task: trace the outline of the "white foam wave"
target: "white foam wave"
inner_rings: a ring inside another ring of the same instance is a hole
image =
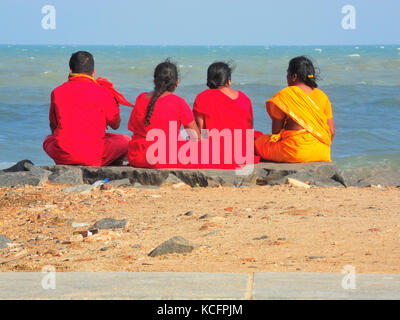
[[[350,57],[360,57],[360,54],[349,54],[351,55],[347,55]]]

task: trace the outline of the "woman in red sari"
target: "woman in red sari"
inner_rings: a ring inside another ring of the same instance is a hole
[[[193,109],[197,125],[202,132],[202,137],[213,139],[212,132],[216,130],[220,132],[229,132],[233,140],[232,149],[224,147],[225,140],[221,139],[221,147],[220,152],[224,154],[224,159],[229,159],[230,163],[249,164],[260,161],[258,157],[254,158],[254,143],[253,114],[252,105],[250,99],[242,92],[231,87],[231,78],[232,70],[230,66],[223,62],[216,62],[209,66],[207,73],[207,86],[210,88],[202,92],[196,97]],[[244,163],[242,155],[246,155]]]

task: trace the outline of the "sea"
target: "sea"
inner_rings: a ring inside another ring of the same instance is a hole
[[[400,166],[400,45],[363,46],[153,46],[64,46],[0,45],[0,169],[6,168],[22,159],[29,159],[37,165],[45,165],[54,163],[42,149],[43,140],[50,132],[48,117],[51,91],[67,80],[69,70],[68,61],[73,52],[84,50],[91,52],[95,58],[96,75],[110,79],[132,104],[140,92],[153,90],[153,72],[156,65],[168,58],[179,66],[180,82],[176,93],[187,101],[191,107],[197,94],[206,89],[206,74],[208,66],[215,61],[224,61],[233,65],[232,87],[244,92],[252,101],[255,120],[255,128],[265,133],[271,133],[271,121],[266,112],[265,102],[286,85],[286,72],[289,60],[300,55],[305,55],[312,59],[320,74],[319,86],[331,100],[336,128],[336,134],[332,147],[332,158],[339,168],[343,169],[386,164]],[[126,127],[132,108],[121,105],[121,128],[113,132],[131,135]]]

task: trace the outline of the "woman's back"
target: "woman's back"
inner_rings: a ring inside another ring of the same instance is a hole
[[[205,129],[216,129],[220,130],[227,129],[253,129],[253,113],[250,99],[243,93],[239,91],[236,99],[233,99],[219,89],[207,89],[198,95],[196,98],[193,109],[195,116],[200,115],[204,115]]]
[[[146,138],[148,132],[153,129],[158,129],[163,130],[167,138],[170,133],[178,136],[181,125],[186,125],[194,120],[194,118],[189,106],[184,99],[174,94],[169,94],[158,98],[155,104],[150,124],[146,127],[145,122],[148,106],[152,97],[148,93],[144,92],[138,96],[128,124],[128,129],[133,132],[133,140]],[[176,123],[175,132],[169,132],[170,124],[171,120]]]

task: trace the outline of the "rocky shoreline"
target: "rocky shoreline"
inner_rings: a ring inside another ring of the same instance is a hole
[[[339,170],[334,163],[322,162],[290,164],[263,162],[256,165],[251,173],[244,175],[238,175],[235,171],[227,170],[154,169],[145,169],[126,166],[112,167],[96,167],[53,165],[55,166],[35,166],[30,160],[24,160],[7,169],[0,170],[0,187],[13,187],[19,185],[27,185],[38,186],[48,181],[56,184],[75,185],[93,184],[97,181],[107,179],[112,186],[116,187],[120,186],[143,187],[156,187],[166,184],[184,184],[193,187],[204,187],[225,186],[242,187],[260,185],[280,185],[287,184],[289,180],[300,181],[310,186],[327,187],[341,187],[400,186],[400,168],[388,165],[343,170]]]

